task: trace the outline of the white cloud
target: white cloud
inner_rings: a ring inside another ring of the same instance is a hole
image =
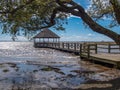
[[[88,36],[93,36],[93,34],[89,33]]]
[[[71,14],[68,18],[68,19],[73,18],[79,18],[80,20],[80,17],[72,15]]]
[[[70,36],[64,35],[61,37],[61,41],[112,41],[110,38],[103,36],[100,35],[96,36],[93,34],[90,33],[86,35],[72,35]]]
[[[109,18],[105,16],[101,18],[104,20],[113,20],[113,18],[110,18],[109,16]]]
[[[80,22],[75,23],[78,24],[80,24]]]

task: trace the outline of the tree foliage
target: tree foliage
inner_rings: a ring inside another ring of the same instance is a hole
[[[106,18],[111,19],[111,21],[109,25],[108,26],[110,27],[119,26],[118,20],[116,20],[116,18],[114,8],[114,7],[116,7],[112,5],[113,1],[115,2],[113,3],[117,3],[114,5],[118,4],[117,5],[117,7],[119,7],[120,9],[120,5],[118,5],[119,4],[116,0],[90,0],[91,1],[91,5],[89,6],[88,13],[91,17],[97,20],[102,20],[100,19],[104,20]]]
[[[120,24],[120,14],[119,16],[120,10],[120,4],[119,0],[89,0],[91,1],[91,5],[88,11],[86,12],[84,8],[79,4],[78,4],[72,0],[1,0],[0,3],[0,19],[1,23],[3,26],[3,33],[12,33],[10,34],[15,35],[22,29],[25,33],[25,35],[31,32],[31,34],[43,28],[51,27],[52,26],[58,30],[64,30],[63,24],[67,23],[67,19],[66,18],[71,14],[81,18],[93,31],[103,34],[109,37],[114,40],[117,44],[120,44],[120,35],[117,33],[113,31],[98,24],[96,20],[99,20],[105,17],[107,18],[111,18],[113,20],[110,24],[110,27],[117,26],[119,26]]]

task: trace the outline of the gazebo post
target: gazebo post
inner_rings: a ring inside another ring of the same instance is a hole
[[[54,46],[54,37],[53,39],[53,48]]]
[[[55,49],[57,46],[57,38],[55,38]]]
[[[60,48],[60,39],[58,37],[58,48]]]
[[[39,44],[40,42],[40,37],[39,39]]]
[[[49,37],[48,39],[48,44],[49,42]]]

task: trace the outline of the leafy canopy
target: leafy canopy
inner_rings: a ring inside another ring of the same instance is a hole
[[[13,35],[19,34],[21,29],[24,31],[24,35],[30,34],[30,33],[32,34],[38,30],[39,30],[43,27],[45,27],[50,23],[50,19],[54,9],[58,6],[55,2],[54,0],[1,0],[0,3],[0,19],[2,26],[3,29],[2,33],[9,33]],[[64,13],[58,13],[56,18],[56,25],[54,25],[54,29],[55,28],[58,30],[64,30],[63,26],[61,26],[65,23],[67,23],[66,19],[64,19],[68,16]]]
[[[110,27],[119,26],[119,24],[116,19],[115,13],[112,3],[111,5],[112,2],[116,4],[114,5],[117,5],[120,9],[120,2],[116,0],[89,0],[91,1],[91,5],[89,6],[88,13],[91,17],[97,20],[105,20],[103,19],[107,18],[111,19],[111,21],[109,25],[108,26]]]

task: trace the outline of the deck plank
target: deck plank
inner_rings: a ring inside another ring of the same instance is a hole
[[[120,61],[120,54],[116,54],[104,53],[101,53],[97,54],[91,54],[91,56],[99,58],[103,59],[101,58],[106,59],[112,61]]]

